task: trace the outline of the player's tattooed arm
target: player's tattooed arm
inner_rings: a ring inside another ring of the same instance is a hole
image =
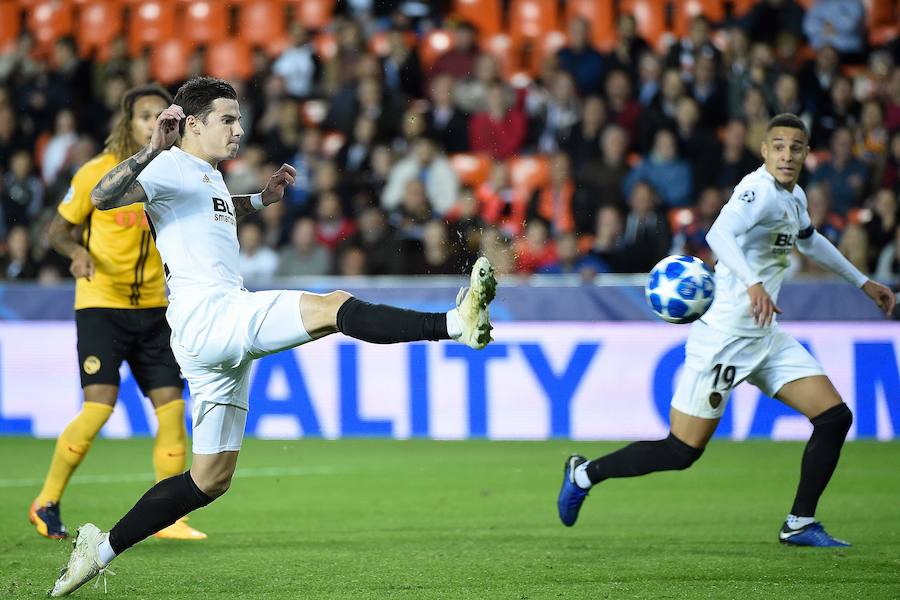
[[[236,219],[240,219],[247,215],[257,212],[257,209],[251,204],[251,195],[233,195],[231,197],[235,212]]]
[[[146,195],[143,188],[137,180],[138,176],[149,163],[158,155],[160,151],[154,151],[149,144],[118,165],[106,174],[98,183],[91,192],[91,203],[100,210],[106,210],[146,201]]]

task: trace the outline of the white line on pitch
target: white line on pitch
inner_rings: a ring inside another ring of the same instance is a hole
[[[298,466],[296,467],[269,467],[237,469],[234,476],[238,478],[256,478],[289,476],[332,475],[340,470],[330,466],[310,466],[306,467]],[[154,473],[142,473],[95,475],[74,476],[69,485],[138,482],[154,482]],[[7,479],[0,479],[0,488],[6,488],[29,487],[43,484],[44,480],[35,478],[11,478]]]

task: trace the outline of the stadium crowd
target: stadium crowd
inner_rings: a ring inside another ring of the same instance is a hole
[[[318,275],[459,274],[479,251],[488,255],[501,273],[577,273],[589,280],[594,274],[644,272],[668,253],[688,253],[713,261],[703,237],[740,178],[760,165],[759,149],[768,119],[781,111],[799,114],[810,127],[812,148],[802,180],[814,224],[861,269],[890,284],[900,286],[900,230],[897,199],[900,188],[900,45],[895,34],[872,43],[865,4],[857,0],[762,0],[739,15],[736,2],[724,2],[725,17],[717,23],[701,15],[690,18],[679,35],[644,40],[634,16],[619,3],[613,42],[596,47],[590,20],[560,17],[560,47],[548,49],[549,32],[525,44],[498,51],[472,21],[460,18],[453,3],[337,0],[333,17],[321,30],[311,30],[287,14],[289,40],[277,51],[253,46],[248,77],[237,78],[245,132],[241,157],[221,166],[232,194],[256,192],[282,162],[298,168],[297,182],[281,203],[239,223],[243,272],[251,284],[276,276]],[[126,88],[157,80],[149,48],[130,48],[125,36],[85,56],[74,37],[62,36],[43,46],[24,28],[0,53],[0,232],[3,279],[53,282],[68,277],[68,264],[46,244],[46,228],[76,169],[102,150]],[[203,73],[209,59],[201,45],[189,55],[182,78]],[[817,273],[797,255],[794,274]]]

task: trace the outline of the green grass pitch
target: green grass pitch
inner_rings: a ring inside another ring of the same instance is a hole
[[[565,456],[574,449],[594,458],[621,444],[556,441],[538,442],[340,440],[246,441],[230,493],[193,516],[191,523],[211,536],[204,542],[146,541],[115,560],[107,594],[89,584],[76,593],[75,598],[305,598],[478,599],[597,598],[816,598],[900,598],[900,443],[855,442],[847,444],[838,470],[818,509],[831,533],[854,542],[854,548],[840,550],[787,548],[775,541],[795,489],[803,444],[759,441],[741,443],[713,442],[697,465],[688,471],[606,482],[593,490],[574,529],[558,523],[555,501]],[[0,598],[37,598],[47,592],[71,545],[39,538],[25,519],[27,506],[37,492],[52,450],[52,441],[0,437]],[[108,529],[148,487],[151,477],[149,440],[98,440],[67,491],[61,507],[70,530],[88,520]]]

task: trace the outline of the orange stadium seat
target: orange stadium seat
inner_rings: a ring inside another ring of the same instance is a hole
[[[674,29],[676,36],[682,37],[688,34],[691,20],[696,16],[703,14],[711,23],[722,23],[725,19],[725,8],[722,0],[676,0],[674,3]]]
[[[91,0],[82,4],[79,11],[76,35],[80,54],[85,58],[91,55],[94,51],[98,51],[101,57],[105,56],[109,45],[122,31],[122,8],[117,2],[109,0]]]
[[[759,0],[732,0],[732,15],[735,17],[742,17],[751,10],[758,1]]]
[[[439,56],[452,48],[453,44],[453,38],[450,32],[443,30],[432,30],[426,34],[419,44],[419,57],[424,69],[428,69],[432,66]]]
[[[591,38],[594,45],[602,51],[609,51],[614,45],[617,37],[616,30],[616,10],[613,0],[569,0],[565,4],[566,8],[565,13],[566,26],[575,17],[585,18],[591,25]]]
[[[154,79],[164,85],[175,84],[185,80],[187,76],[188,61],[192,50],[187,42],[179,38],[173,38],[154,45],[151,52],[150,63],[151,72]]]
[[[184,35],[188,40],[197,44],[208,45],[226,39],[228,35],[229,19],[228,8],[225,3],[214,0],[194,0],[185,3],[182,20]]]
[[[525,39],[535,39],[539,38],[549,31],[558,29],[555,0],[512,0],[508,14],[508,30],[514,45],[519,46]]]
[[[0,52],[6,51],[14,46],[19,35],[20,23],[20,10],[15,1],[4,0],[0,2]]]
[[[486,181],[489,175],[492,166],[492,162],[489,156],[481,154],[458,153],[450,156],[449,159],[452,166],[462,184],[467,186],[476,187]]]
[[[222,79],[249,79],[253,72],[251,47],[242,39],[235,37],[214,44],[209,47],[206,57],[206,70],[210,76]]]
[[[866,24],[869,42],[872,46],[880,46],[897,37],[898,33],[898,23],[900,23],[900,0],[863,0],[867,15]]]
[[[507,161],[509,171],[510,181],[513,187],[529,195],[535,189],[544,186],[548,182],[549,176],[549,161],[546,156],[539,155],[534,156],[521,156],[512,158]]]
[[[238,28],[239,38],[251,46],[266,46],[274,40],[284,38],[286,34],[285,17],[285,4],[280,0],[248,0],[239,7]]]
[[[332,20],[335,4],[335,0],[288,0],[293,9],[294,20],[308,29],[313,29],[317,30],[326,27]]]
[[[37,45],[42,47],[46,47],[53,43],[57,38],[68,35],[72,32],[73,26],[72,4],[65,2],[61,2],[57,0],[45,0],[32,3],[28,10],[28,29],[33,35]]]
[[[666,22],[666,4],[658,0],[622,0],[620,7],[621,12],[633,14],[636,21],[638,33],[649,44],[657,49],[661,47],[664,35],[667,31]]]
[[[454,0],[452,13],[462,19],[469,22],[477,27],[481,40],[501,32],[502,28],[502,9],[500,0]]]
[[[337,41],[333,32],[322,32],[317,34],[313,40],[313,45],[317,56],[323,61],[327,61],[333,58],[337,52]]]
[[[129,26],[129,52],[133,55],[139,54],[144,48],[175,36],[175,22],[176,10],[175,3],[169,0],[140,0],[132,5],[128,22]]]

